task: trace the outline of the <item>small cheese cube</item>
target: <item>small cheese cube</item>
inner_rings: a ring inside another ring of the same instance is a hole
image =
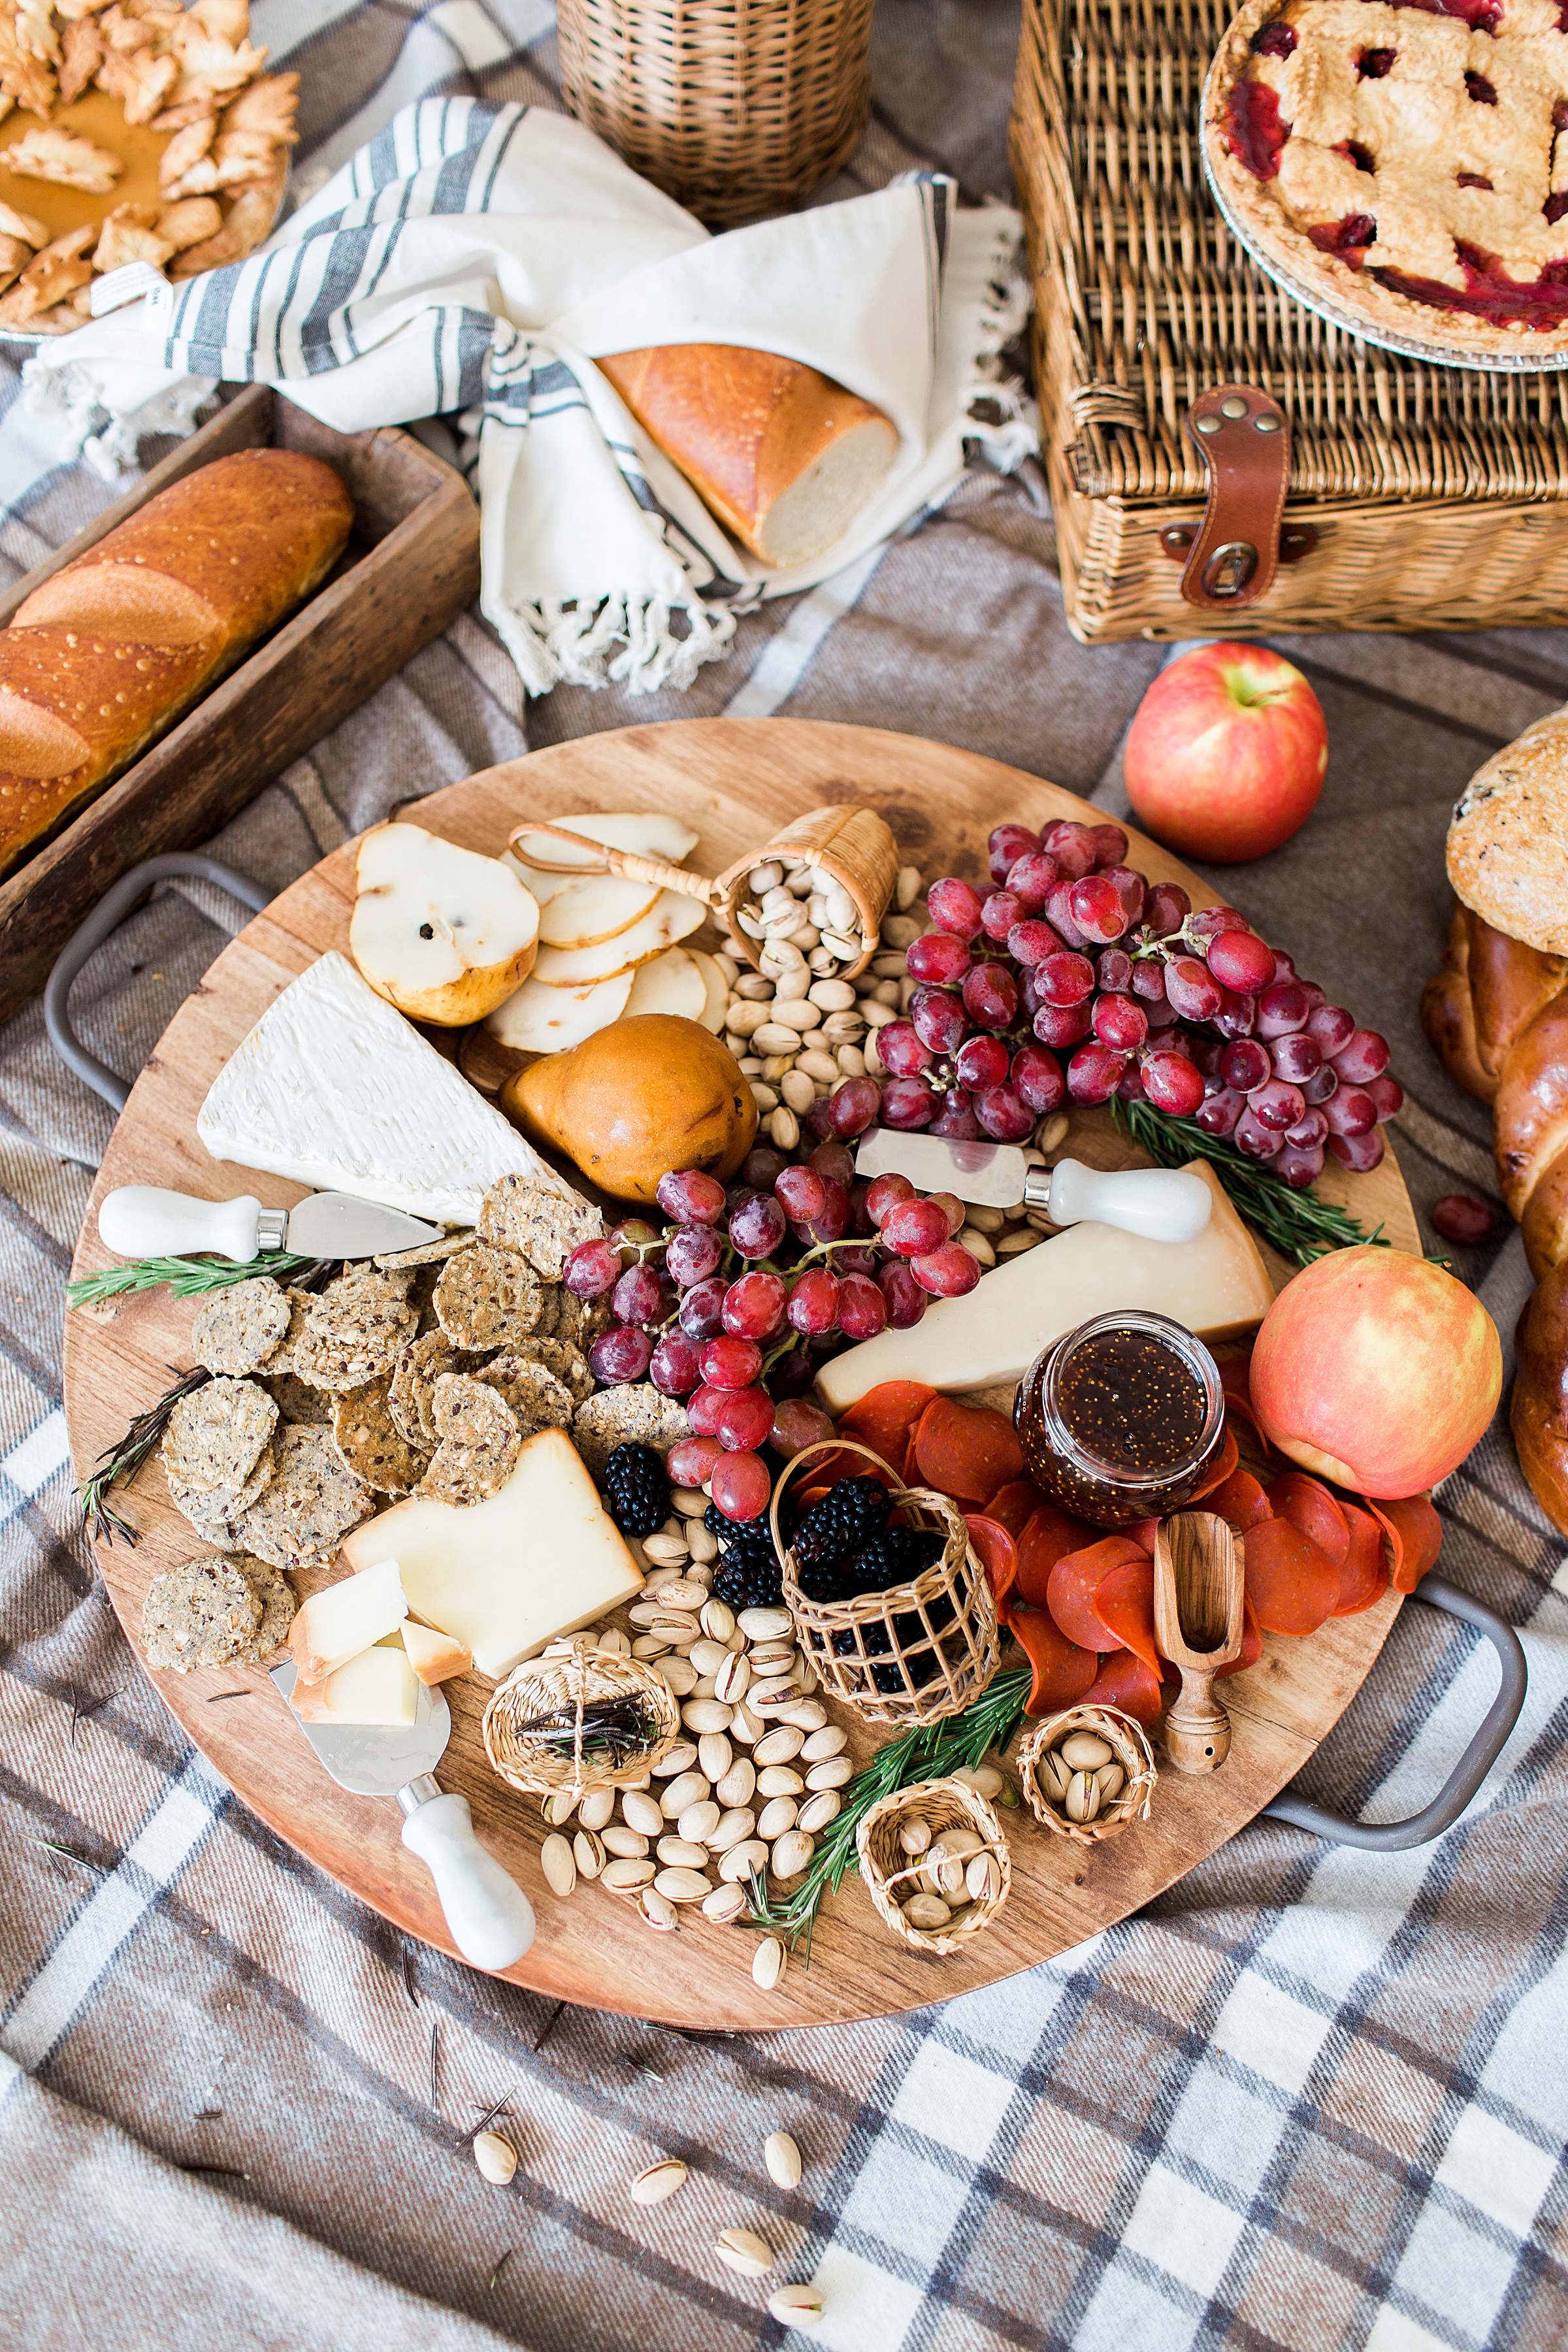
[[[291,1624],[289,1640],[300,1683],[320,1684],[331,1671],[395,1631],[408,1612],[396,1559],[382,1551],[374,1564],[312,1595],[301,1605]]]
[[[349,1724],[411,1726],[416,1722],[421,1685],[400,1643],[394,1646],[381,1644],[368,1649],[337,1667],[318,1685],[297,1685],[292,1704],[302,1722],[326,1720]]]
[[[474,1658],[466,1645],[447,1634],[405,1618],[400,1629],[400,1637],[417,1677],[430,1687],[454,1676],[470,1671]]]

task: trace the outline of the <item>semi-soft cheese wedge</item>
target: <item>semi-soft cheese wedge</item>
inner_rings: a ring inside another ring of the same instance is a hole
[[[332,1671],[396,1630],[408,1612],[395,1557],[388,1549],[378,1554],[375,1564],[314,1594],[300,1606],[290,1625],[289,1643],[300,1684],[318,1684]]]
[[[464,1509],[415,1496],[352,1530],[343,1552],[357,1570],[395,1557],[410,1609],[419,1618],[466,1645],[479,1673],[500,1678],[553,1638],[592,1622],[641,1590],[643,1578],[623,1538],[601,1505],[592,1479],[564,1432],[547,1428],[524,1441],[508,1484],[490,1498]]]
[[[411,1727],[416,1722],[420,1683],[401,1643],[395,1647],[381,1645],[371,1647],[335,1669],[319,1685],[297,1685],[292,1703],[299,1720]]]
[[[400,1629],[402,1642],[418,1679],[431,1687],[472,1669],[473,1658],[467,1646],[449,1635],[405,1618]]]
[[[951,1394],[1020,1380],[1044,1346],[1094,1316],[1122,1308],[1163,1313],[1205,1339],[1225,1338],[1258,1323],[1273,1302],[1274,1290],[1258,1246],[1206,1163],[1191,1164],[1215,1194],[1214,1213],[1205,1232],[1193,1242],[1174,1244],[1148,1240],[1091,1222],[1075,1225],[985,1275],[967,1297],[934,1302],[916,1327],[883,1333],[826,1361],[818,1374],[817,1389],[829,1412],[841,1413],[879,1382],[913,1380]]]

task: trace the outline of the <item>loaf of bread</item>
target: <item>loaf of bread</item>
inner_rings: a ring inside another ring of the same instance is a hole
[[[30,593],[0,635],[0,877],[13,871],[129,765],[325,578],[346,542],[354,515],[349,494],[334,469],[311,456],[260,448],[218,459],[165,490]]]
[[[767,563],[786,569],[811,560],[841,538],[880,485],[897,454],[898,434],[883,412],[802,362],[742,346],[686,344],[632,351],[601,358],[596,362],[644,430],[686,477],[708,507],[745,548]]]
[[[1506,938],[1549,954],[1568,953],[1568,709],[1547,715],[1488,761],[1471,780],[1454,813],[1446,844],[1448,877],[1459,899]]]
[[[1516,1375],[1510,1404],[1510,1426],[1521,1467],[1542,1510],[1561,1532],[1568,1533],[1568,1263],[1551,1268],[1534,1291],[1521,1318],[1516,1335]]]

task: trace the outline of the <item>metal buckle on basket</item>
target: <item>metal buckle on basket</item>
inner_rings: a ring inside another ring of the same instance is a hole
[[[1208,499],[1203,521],[1196,532],[1173,525],[1161,533],[1161,547],[1173,559],[1185,558],[1181,587],[1184,600],[1201,610],[1232,610],[1255,603],[1269,590],[1280,561],[1298,560],[1316,545],[1316,533],[1299,526],[1287,535],[1293,543],[1286,553],[1281,525],[1289,464],[1289,424],[1279,404],[1255,385],[1223,384],[1200,393],[1185,416],[1185,429],[1208,471]]]

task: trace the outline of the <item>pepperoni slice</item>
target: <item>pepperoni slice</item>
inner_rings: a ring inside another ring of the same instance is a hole
[[[1414,1593],[1423,1577],[1435,1565],[1442,1545],[1442,1522],[1426,1494],[1398,1499],[1363,1498],[1367,1508],[1387,1529],[1392,1553],[1392,1584],[1401,1593]]]
[[[1018,1541],[1017,1596],[1031,1606],[1043,1610],[1049,1607],[1047,1587],[1051,1570],[1063,1555],[1079,1550],[1094,1540],[1094,1531],[1085,1524],[1048,1503],[1041,1502],[1032,1513]]]
[[[888,1381],[872,1388],[840,1417],[840,1433],[869,1446],[899,1472],[902,1471],[910,1434],[938,1392],[925,1384],[908,1381]]]
[[[1093,1612],[1107,1632],[1143,1662],[1157,1681],[1163,1668],[1157,1647],[1153,1610],[1153,1570],[1151,1561],[1142,1560],[1115,1568],[1101,1578],[1093,1596]]]
[[[1008,1482],[985,1500],[984,1516],[1008,1530],[1016,1539],[1021,1537],[1031,1517],[1042,1505],[1045,1497],[1027,1477]]]
[[[1259,1626],[1268,1631],[1299,1636],[1313,1633],[1333,1611],[1339,1597],[1339,1570],[1320,1546],[1286,1519],[1275,1517],[1247,1529],[1243,1536],[1246,1592],[1251,1599]]]
[[[1226,1359],[1217,1363],[1228,1413],[1234,1413],[1247,1422],[1267,1445],[1268,1441],[1258,1419],[1251,1399],[1249,1381],[1250,1360],[1250,1355]]]
[[[1201,1499],[1224,1484],[1237,1468],[1238,1462],[1238,1451],[1236,1438],[1227,1423],[1222,1432],[1221,1442],[1203,1483],[1196,1488],[1184,1507],[1195,1507]]]
[[[1097,1677],[1083,1697],[1085,1705],[1116,1707],[1147,1727],[1152,1727],[1159,1717],[1163,1703],[1161,1682],[1145,1663],[1127,1649],[1116,1650],[1103,1660]]]
[[[1205,1496],[1205,1508],[1224,1519],[1238,1531],[1261,1523],[1275,1515],[1268,1498],[1258,1479],[1246,1470],[1236,1467],[1221,1486],[1211,1490]]]
[[[1338,1570],[1344,1560],[1350,1543],[1349,1525],[1340,1503],[1324,1483],[1301,1471],[1287,1473],[1272,1481],[1266,1491],[1276,1516],[1285,1519],[1325,1551]]]
[[[1021,1449],[1010,1422],[1004,1414],[989,1408],[969,1407],[940,1395],[926,1407],[916,1430],[915,1457],[923,1484],[960,1500],[982,1504],[1005,1484],[1021,1478],[1024,1467]]]
[[[1010,1530],[986,1515],[965,1516],[965,1523],[973,1549],[985,1571],[994,1601],[1000,1609],[1016,1583],[1018,1570],[1018,1552]]]
[[[1135,1523],[1120,1531],[1131,1541],[1136,1543],[1152,1561],[1161,1521],[1157,1516]]]
[[[1244,1615],[1244,1631],[1242,1650],[1237,1658],[1215,1670],[1215,1680],[1238,1673],[1258,1663],[1261,1654],[1262,1643],[1261,1631],[1250,1600],[1244,1590],[1243,1599]]]
[[[1033,1683],[1026,1708],[1028,1715],[1041,1717],[1079,1701],[1095,1682],[1100,1664],[1097,1654],[1080,1648],[1063,1636],[1044,1610],[1018,1605],[1009,1616],[1009,1630],[1027,1656],[1033,1670]]]
[[[1345,1559],[1340,1563],[1340,1597],[1332,1614],[1341,1617],[1361,1612],[1377,1601],[1389,1587],[1390,1572],[1383,1527],[1371,1512],[1345,1500],[1340,1506],[1347,1523],[1349,1540]]]
[[[1135,1563],[1152,1572],[1142,1549],[1123,1536],[1110,1536],[1079,1550],[1058,1557],[1049,1574],[1047,1596],[1050,1614],[1065,1635],[1081,1646],[1105,1652],[1122,1646],[1123,1636],[1110,1633],[1096,1614],[1094,1598],[1100,1580],[1115,1569]]]

